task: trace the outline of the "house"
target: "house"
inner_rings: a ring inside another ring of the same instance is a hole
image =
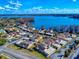
[[[21,33],[20,31],[20,35],[25,35],[26,33],[22,31]]]
[[[35,40],[35,42],[41,42],[39,43],[43,42],[43,37],[40,35],[38,35]]]
[[[76,38],[78,36],[76,34],[72,34],[72,38]]]
[[[70,37],[66,37],[68,38],[64,38],[64,39],[69,41],[70,43],[73,39]]]
[[[61,40],[60,43],[61,44],[64,46],[67,44],[67,41]]]
[[[53,36],[53,30],[52,29],[48,29],[46,32],[46,35],[51,36]]]
[[[46,35],[51,36],[53,36],[53,33],[47,32]]]
[[[64,47],[67,43],[67,41],[59,39],[56,40],[57,43],[63,45]]]
[[[58,38],[64,39],[65,37],[65,35],[61,33],[62,34],[58,34],[57,37]]]
[[[40,45],[36,45],[38,46],[34,48],[35,50],[42,54],[46,57],[48,57],[52,54],[55,53],[56,49],[52,47],[48,46],[46,45],[48,44],[38,44]]]
[[[22,40],[19,41],[15,43],[13,43],[17,46],[21,48],[27,48],[29,46]]]
[[[36,47],[33,49],[37,51],[46,57],[48,56],[48,54],[44,52],[45,46],[45,44],[38,44],[37,47]]]
[[[23,42],[23,40],[20,40],[15,43],[18,44],[19,44]]]
[[[78,37],[75,39],[79,41],[79,37]]]
[[[48,57],[54,53],[55,53],[56,49],[51,47],[48,48],[43,51],[48,54],[47,58]]]
[[[52,45],[57,47],[57,49],[60,49],[61,47],[61,45],[56,43],[53,43]]]
[[[40,30],[39,32],[40,34],[44,34],[45,32],[45,30]]]
[[[31,42],[28,46],[27,49],[28,49],[32,50],[35,46],[35,42]]]

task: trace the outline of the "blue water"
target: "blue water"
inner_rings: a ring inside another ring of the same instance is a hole
[[[75,19],[66,17],[59,17],[47,16],[35,16],[35,20],[34,25],[37,29],[40,29],[41,26],[45,26],[47,30],[49,27],[64,25],[79,25],[79,19]]]
[[[33,21],[34,27],[36,27],[38,29],[42,28],[41,27],[41,26],[45,26],[46,30],[47,29],[50,27],[58,26],[65,25],[79,25],[79,19],[77,19],[66,17],[60,17],[48,16],[7,16],[5,17],[11,18],[21,18],[34,17],[34,23]],[[2,17],[1,15],[0,17]],[[4,17],[6,16],[2,16]]]

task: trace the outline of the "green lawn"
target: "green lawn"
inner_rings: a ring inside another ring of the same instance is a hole
[[[51,59],[44,56],[40,53],[36,51],[32,51],[32,54],[41,59]]]
[[[10,59],[8,56],[4,55],[0,55],[0,59]]]

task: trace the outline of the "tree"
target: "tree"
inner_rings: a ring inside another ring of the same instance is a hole
[[[2,38],[0,40],[0,46],[5,44],[6,43],[6,39]]]

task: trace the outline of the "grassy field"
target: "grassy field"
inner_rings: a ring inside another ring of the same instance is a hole
[[[23,49],[22,47],[22,49],[14,45],[9,45],[8,48],[15,49],[13,50],[22,52],[27,55],[28,52],[28,57],[30,55],[38,57],[40,59],[51,59],[44,56],[40,53],[36,51],[32,50],[34,51],[30,51],[26,49]]]
[[[1,54],[0,57],[0,59],[10,59],[7,55],[3,54]]]
[[[47,58],[40,53],[39,53],[36,51],[32,51],[32,54],[41,59],[49,59],[51,58]]]

